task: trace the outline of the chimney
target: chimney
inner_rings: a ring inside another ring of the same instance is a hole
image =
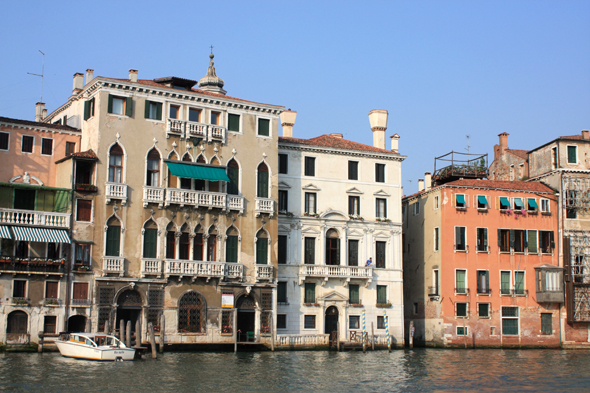
[[[281,125],[283,128],[283,137],[292,137],[293,133],[293,127],[296,120],[297,112],[289,109],[280,113],[280,117]]]
[[[399,147],[399,142],[400,136],[396,133],[390,137],[391,141],[391,151],[398,153]]]
[[[330,136],[335,137],[341,139],[343,139],[343,134],[341,133],[331,133]]]
[[[44,118],[44,112],[46,115],[45,103],[37,102],[36,105],[35,121],[37,122],[41,122]]]
[[[499,138],[500,154],[502,154],[507,148],[508,150],[508,138],[509,134],[505,132],[498,134]]]
[[[92,81],[94,77],[93,76],[93,69],[88,69],[86,70],[86,74],[85,83],[87,84],[91,81]]]
[[[129,80],[132,82],[137,82],[138,78],[138,71],[134,69],[130,69],[129,72]]]
[[[430,172],[426,172],[424,175],[424,180],[425,190],[427,191],[431,189],[432,185],[431,177],[431,173]]]
[[[44,120],[47,116],[47,109],[43,109],[42,114],[42,120]]]
[[[424,191],[424,179],[418,179],[418,190],[419,192]]]
[[[582,135],[584,140],[586,140],[590,139],[589,130],[582,130],[581,133]]]
[[[73,95],[77,94],[82,91],[84,84],[84,75],[81,73],[75,73],[73,77],[73,89],[72,93]]]
[[[369,111],[369,117],[371,128],[373,132],[373,146],[378,148],[385,149],[385,132],[387,128],[388,113],[387,110],[382,110],[377,109]]]

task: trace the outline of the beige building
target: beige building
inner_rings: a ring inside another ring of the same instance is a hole
[[[111,330],[122,321],[140,322],[144,335],[149,322],[159,329],[164,315],[167,343],[232,343],[239,330],[239,340],[266,341],[271,332],[277,269],[277,218],[275,202],[278,196],[277,149],[279,115],[283,107],[257,103],[227,96],[221,79],[216,75],[212,55],[207,75],[198,81],[178,77],[139,79],[137,70],[130,70],[127,79],[95,77],[92,70],[74,75],[72,96],[44,120],[47,124],[59,121],[78,125],[81,130],[81,158],[72,162],[72,172],[81,177],[74,202],[73,242],[76,248],[76,281],[90,272],[96,283],[78,301],[77,315],[89,319],[92,331]]]

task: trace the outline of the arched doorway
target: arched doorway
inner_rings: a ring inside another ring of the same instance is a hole
[[[135,326],[136,322],[141,316],[141,309],[143,304],[141,296],[137,290],[126,290],[119,295],[117,302],[117,310],[115,322],[115,328],[119,328],[121,319],[126,323],[131,320],[132,331],[135,331]]]
[[[244,295],[237,300],[237,328],[239,332],[239,341],[254,341],[255,337],[255,314],[256,304],[254,299],[250,296]]]
[[[86,322],[87,318],[85,316],[81,315],[73,315],[75,316],[71,316],[68,320],[68,331],[75,332],[86,332]]]
[[[333,341],[338,339],[338,321],[339,313],[337,307],[331,306],[326,310],[325,317],[325,334],[330,334],[330,344],[333,344]],[[334,336],[335,331],[335,338]]]
[[[11,333],[22,334],[26,334],[28,331],[28,315],[23,311],[18,310],[10,313],[7,318],[7,329],[6,333],[11,334]]]

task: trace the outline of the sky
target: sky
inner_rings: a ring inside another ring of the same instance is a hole
[[[127,78],[129,69],[138,69],[140,79],[174,76],[197,80],[206,75],[211,45],[218,77],[224,78],[227,95],[253,101],[283,106],[298,112],[293,137],[308,138],[330,133],[342,133],[346,139],[373,145],[368,115],[372,109],[384,109],[390,112],[386,136],[400,134],[399,152],[407,157],[402,165],[404,193],[408,195],[418,190],[417,180],[434,169],[434,158],[452,151],[488,154],[489,164],[493,159],[493,147],[502,131],[509,133],[509,148],[531,149],[559,136],[579,134],[590,125],[590,1],[321,1],[92,1],[3,1],[0,16],[0,39],[3,55],[0,64],[0,116],[34,121],[35,103],[40,100],[41,78],[27,73],[41,74],[44,51],[43,99],[50,113],[66,101],[71,94],[73,74],[91,68],[96,76]]]

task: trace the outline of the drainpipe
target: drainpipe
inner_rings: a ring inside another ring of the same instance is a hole
[[[71,208],[70,226],[69,230],[70,234],[70,238],[72,241],[70,248],[70,257],[68,262],[66,265],[66,288],[65,311],[65,321],[64,325],[66,331],[69,331],[69,325],[68,327],[70,301],[71,289],[71,263],[74,259],[75,255],[75,245],[73,241],[74,205],[74,197],[75,175],[75,171],[76,161],[72,156],[72,169],[71,186],[72,190],[71,195]]]

